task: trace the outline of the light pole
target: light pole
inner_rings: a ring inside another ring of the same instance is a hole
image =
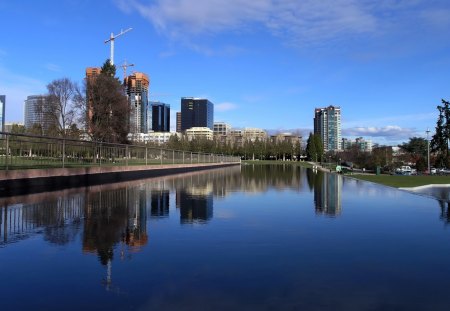
[[[426,132],[427,134],[427,160],[428,170],[428,174],[432,173],[430,171],[430,148],[429,135],[430,131],[428,127]]]

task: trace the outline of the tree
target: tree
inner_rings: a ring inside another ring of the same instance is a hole
[[[306,152],[309,159],[309,160],[318,162],[317,161],[317,154],[316,145],[314,141],[314,135],[311,133],[310,133],[307,141]]]
[[[66,130],[74,124],[76,112],[75,109],[74,98],[77,88],[76,84],[67,78],[61,78],[53,81],[47,85],[48,94],[46,97],[45,104],[43,107],[44,111],[43,112],[50,121],[51,119],[51,124],[54,128],[55,134],[59,134],[66,138]]]
[[[320,135],[316,134],[314,134],[313,137],[313,139],[315,147],[317,154],[317,161],[321,162],[322,160],[323,155],[324,151],[323,143],[321,138]]]
[[[399,147],[403,150],[407,152],[413,162],[417,162],[418,159],[423,158],[427,156],[427,147],[428,143],[425,138],[416,137],[412,137],[408,142],[398,146]]]
[[[84,125],[88,134],[94,140],[102,142],[121,143],[129,143],[127,138],[129,131],[129,118],[130,108],[123,86],[118,79],[114,77],[115,71],[115,66],[110,64],[108,59],[103,66],[100,74],[85,81],[84,92],[77,89],[75,99],[80,111],[80,123]]]

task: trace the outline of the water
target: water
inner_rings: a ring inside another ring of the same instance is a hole
[[[11,198],[0,198],[0,302],[1,310],[222,310],[448,310],[450,299],[448,294],[450,277],[450,231],[447,205],[430,198],[339,176],[288,166],[245,166],[184,175]]]

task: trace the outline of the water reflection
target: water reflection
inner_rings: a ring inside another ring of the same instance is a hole
[[[9,198],[0,199],[1,208],[0,221],[0,247],[42,233],[46,241],[60,246],[72,241],[81,234],[83,253],[96,253],[104,266],[114,258],[114,247],[119,245],[130,253],[137,252],[148,243],[147,221],[169,218],[171,193],[174,193],[175,207],[180,218],[180,224],[206,224],[213,218],[214,198],[223,198],[232,193],[238,191],[253,193],[266,192],[272,189],[279,191],[291,190],[297,192],[305,191],[303,186],[306,182],[310,190],[314,192],[314,203],[316,213],[335,217],[341,213],[341,204],[342,176],[306,170],[290,165],[246,165],[239,167],[173,176],[164,178],[136,181],[124,183],[76,189]]]
[[[73,309],[83,309],[82,302],[95,301],[90,308],[114,310],[268,310],[380,310],[384,309],[417,310],[432,306],[434,310],[446,310],[449,301],[445,293],[450,273],[445,268],[450,259],[448,232],[442,232],[441,223],[436,217],[437,209],[423,208],[434,201],[392,189],[330,174],[288,166],[246,166],[239,167],[48,193],[0,199],[0,254],[5,267],[2,278],[15,280],[3,290],[2,310],[55,309],[70,302]],[[442,203],[441,219],[449,223],[448,203]],[[53,299],[40,300],[36,298],[47,297],[50,291]],[[436,297],[440,299],[439,304],[431,304]]]

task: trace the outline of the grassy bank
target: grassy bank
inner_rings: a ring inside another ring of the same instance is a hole
[[[307,162],[305,162],[299,161],[301,162],[295,161],[285,161],[265,160],[261,160],[255,161],[249,160],[245,160],[241,162],[244,164],[249,164],[268,165],[283,165],[281,164],[287,165],[291,165],[305,167],[309,168],[313,166]]]
[[[432,184],[450,184],[450,176],[429,176],[425,175],[421,176],[413,176],[391,175],[363,175],[355,174],[351,176],[358,179],[359,179],[373,182],[389,186],[398,188],[407,187],[414,187]]]

